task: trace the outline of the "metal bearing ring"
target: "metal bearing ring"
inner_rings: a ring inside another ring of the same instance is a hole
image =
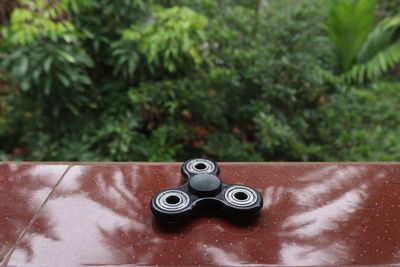
[[[157,196],[156,200],[156,204],[162,209],[169,211],[177,211],[182,209],[186,207],[189,203],[189,196],[185,192],[178,190],[169,190],[161,193]]]
[[[214,164],[210,161],[205,159],[196,159],[189,161],[186,166],[189,171],[196,174],[202,174],[209,173],[213,172],[215,168]]]
[[[230,186],[226,191],[224,196],[225,196],[226,201],[233,205],[238,206],[244,207],[254,205],[257,201],[257,196],[256,192],[248,187],[244,186]]]

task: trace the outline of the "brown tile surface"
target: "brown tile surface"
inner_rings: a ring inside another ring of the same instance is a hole
[[[290,164],[244,163],[221,163],[221,178],[228,183],[242,183],[258,189],[264,197],[264,206],[258,220],[243,228],[221,218],[196,218],[183,227],[171,232],[164,231],[156,224],[149,208],[149,202],[152,195],[162,189],[181,184],[180,164],[163,164],[127,163],[123,164],[85,164],[73,166],[53,193],[42,210],[38,219],[21,239],[7,264],[29,266],[117,265],[127,264],[140,265],[235,265],[249,264],[310,265],[357,265],[400,264],[400,164],[350,164],[294,163]],[[16,198],[9,217],[25,217],[31,204],[17,209],[22,200]],[[0,233],[8,233],[17,228],[17,219],[15,224],[9,224],[7,231],[0,229]],[[27,188],[25,192],[32,195],[37,189]],[[20,182],[15,190],[23,192],[18,187],[24,188],[25,184]]]
[[[67,165],[40,165],[28,164],[6,163],[0,163],[0,264],[7,253],[12,249],[19,237],[28,226],[37,211],[51,191],[66,169]]]

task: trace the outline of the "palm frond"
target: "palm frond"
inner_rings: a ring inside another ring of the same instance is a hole
[[[314,75],[320,79],[328,83],[336,85],[344,83],[344,77],[341,76],[343,75],[337,75],[329,70],[324,69],[318,66],[316,66],[313,70]]]
[[[355,60],[368,34],[372,27],[375,8],[376,10],[377,0],[359,0],[355,1],[347,0],[335,0],[329,11],[327,21],[325,28],[336,49],[339,65],[342,73],[348,71]]]
[[[377,53],[367,62],[363,64],[356,64],[347,72],[342,75],[346,81],[356,81],[361,83],[367,80],[372,80],[377,79],[381,77],[391,68],[400,63],[400,40],[395,43],[389,46],[381,51]]]
[[[372,59],[375,55],[389,46],[398,40],[399,38],[398,34],[400,29],[400,15],[397,16],[389,17],[379,22],[369,34],[360,52],[357,57],[356,63],[361,64],[365,63]]]

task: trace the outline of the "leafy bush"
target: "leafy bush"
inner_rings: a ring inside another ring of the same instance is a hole
[[[14,9],[8,22],[2,25],[0,52],[0,138],[0,159],[47,160],[174,161],[200,156],[229,161],[294,160],[399,160],[397,138],[399,130],[394,111],[398,105],[396,76],[391,76],[392,82],[379,82],[354,88],[333,77],[327,81],[320,69],[334,73],[338,65],[334,48],[323,28],[328,10],[324,1],[314,0],[286,1],[277,0],[259,1],[204,0],[196,1],[85,0],[35,1],[20,0],[18,7]],[[374,117],[369,121],[366,110],[374,110]],[[367,45],[362,42],[356,50]],[[358,55],[353,53],[352,64]]]
[[[400,83],[380,82],[370,86],[367,90],[364,88],[352,88],[345,94],[331,95],[327,104],[320,111],[321,118],[320,135],[321,140],[325,145],[320,148],[319,157],[323,160],[330,161],[334,160],[343,161],[358,161],[362,160],[371,161],[396,161],[400,160],[400,139],[398,138],[400,131],[400,119],[397,111],[400,107]]]

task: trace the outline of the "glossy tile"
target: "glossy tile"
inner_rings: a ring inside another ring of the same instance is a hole
[[[400,264],[400,164],[313,164],[221,163],[221,178],[228,183],[242,183],[257,189],[263,194],[265,204],[258,219],[244,226],[216,217],[199,217],[182,226],[172,230],[166,230],[155,221],[148,206],[152,195],[162,189],[179,185],[184,181],[180,174],[180,164],[155,164],[133,163],[129,164],[84,164],[72,167],[53,193],[42,210],[38,219],[24,236],[8,262],[10,265],[55,266],[90,265],[243,265],[248,264],[309,265],[335,265]]]
[[[11,163],[0,163],[0,263],[9,251],[12,249],[19,237],[29,224],[37,211],[62,175],[67,168],[66,165],[27,164]]]

